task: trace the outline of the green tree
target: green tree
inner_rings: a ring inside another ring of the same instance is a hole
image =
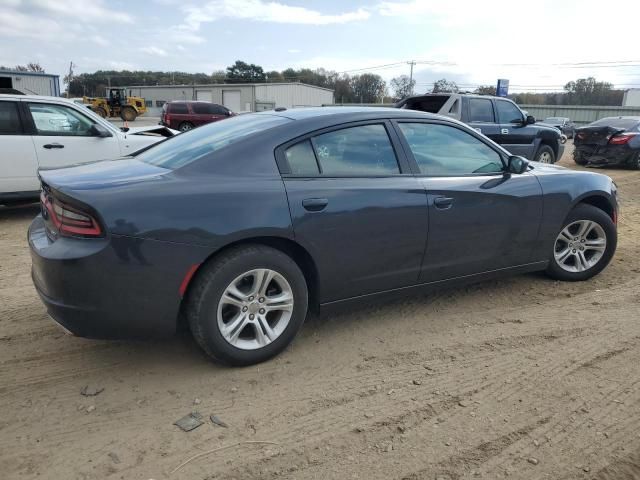
[[[391,89],[394,91],[394,97],[396,100],[400,100],[409,96],[413,94],[413,92],[416,82],[414,79],[410,79],[407,75],[401,75],[401,76],[393,78],[390,82]]]
[[[269,82],[273,83],[278,82],[283,82],[284,80],[283,74],[279,72],[274,70],[266,73],[266,81]]]
[[[449,81],[443,78],[435,82],[431,93],[456,93],[460,91],[457,85],[454,81]]]
[[[495,95],[496,93],[496,87],[494,86],[488,85],[484,85],[476,88],[473,92],[474,94],[487,95]]]
[[[45,69],[37,62],[31,62],[25,65],[18,65],[11,67],[0,66],[1,71],[2,70],[16,71],[23,72],[35,72],[44,73]]]
[[[224,83],[226,79],[226,72],[223,70],[217,70],[212,73],[211,78],[213,83]]]
[[[356,102],[361,103],[377,103],[386,94],[386,84],[380,76],[375,74],[367,73],[351,77],[351,85]]]
[[[227,72],[226,79],[227,83],[260,83],[266,81],[266,77],[262,67],[254,64],[248,64],[245,62],[237,60],[234,65],[227,67]]]
[[[598,81],[593,77],[588,77],[569,82],[563,87],[567,93],[567,99],[569,104],[582,105],[616,105],[621,103],[622,97],[622,92],[613,90],[613,85],[608,82]]]

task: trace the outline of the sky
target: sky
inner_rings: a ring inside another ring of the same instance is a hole
[[[495,83],[497,78],[509,78],[512,91],[560,91],[567,81],[590,76],[613,83],[617,88],[640,87],[640,57],[638,29],[640,1],[621,2],[619,8],[602,0],[458,1],[405,0],[109,0],[0,0],[0,65],[10,66],[38,61],[49,73],[66,74],[71,60],[76,65],[75,74],[103,69],[156,70],[212,73],[240,60],[261,65],[265,71],[307,67],[351,73],[377,73],[387,80],[410,72],[409,61],[415,61],[416,92],[428,91],[435,79],[446,78],[468,88]]]

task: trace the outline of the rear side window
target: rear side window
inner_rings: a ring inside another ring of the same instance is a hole
[[[192,103],[192,109],[195,114],[199,114],[222,115],[227,115],[227,110],[223,107],[219,105],[207,103]]]
[[[495,119],[491,100],[487,99],[469,98],[469,122],[481,122],[494,123]]]
[[[224,121],[214,122],[185,133],[177,135],[146,149],[136,156],[138,160],[167,169],[176,169],[205,157],[229,145],[239,141],[246,137],[281,125],[291,121],[287,118],[272,115],[256,114],[248,114],[229,118]]]
[[[0,101],[0,135],[20,134],[22,129],[18,113],[17,102],[10,102]]]
[[[170,104],[169,105],[169,113],[176,114],[188,114],[189,112],[187,105],[188,104],[182,103],[172,103]]]
[[[318,175],[319,171],[316,159],[310,140],[307,140],[288,148],[285,153],[285,156],[290,168],[290,173],[294,175]]]
[[[497,100],[496,103],[500,123],[519,123],[523,121],[523,115],[521,111],[512,103],[507,101],[501,100]],[[558,119],[559,123],[563,123],[563,119]]]
[[[384,125],[375,124],[352,127],[334,131],[314,137],[313,142],[322,174],[328,176],[359,176],[398,174],[400,171],[396,156]]]

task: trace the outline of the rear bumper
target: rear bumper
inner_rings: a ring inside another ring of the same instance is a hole
[[[608,145],[606,146],[576,146],[574,156],[575,159],[586,164],[597,165],[618,165],[625,166],[633,164],[639,154],[637,150],[630,149],[627,145],[614,146]]]
[[[156,241],[114,236],[98,239],[81,239],[60,237],[53,241],[47,236],[43,219],[39,215],[31,224],[28,234],[32,260],[32,277],[34,285],[50,316],[68,331],[81,337],[114,339],[143,338],[169,335],[175,332],[181,301],[179,288],[186,271],[194,264],[201,263],[194,257],[201,255],[199,248]]]

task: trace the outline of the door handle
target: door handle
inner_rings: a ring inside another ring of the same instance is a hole
[[[452,207],[454,199],[449,197],[436,197],[434,200],[434,204],[436,208],[441,209],[448,209]]]
[[[328,198],[310,198],[308,199],[304,199],[302,202],[303,207],[308,211],[314,212],[321,211],[328,205]]]
[[[48,149],[59,149],[64,148],[64,145],[57,143],[50,143],[52,144],[47,144],[43,145],[43,148]]]

